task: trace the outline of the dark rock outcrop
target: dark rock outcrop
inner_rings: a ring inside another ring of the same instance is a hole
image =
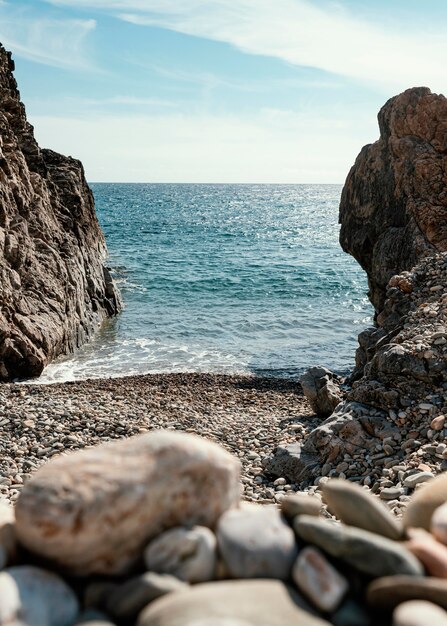
[[[342,194],[340,209],[340,242],[344,250],[353,255],[368,274],[371,301],[378,313],[384,306],[386,287],[392,276],[411,269],[422,256],[447,250],[447,98],[434,94],[428,88],[413,88],[389,100],[379,112],[380,139],[363,148],[348,176]]]
[[[9,53],[0,44],[0,380],[38,376],[46,364],[58,355],[73,351],[89,338],[104,318],[116,314],[120,307],[119,297],[108,270],[103,264],[106,254],[105,242],[95,214],[93,195],[86,182],[82,165],[79,161],[39,147],[34,137],[32,126],[28,123],[13,74],[14,64]]]
[[[430,421],[439,416],[442,420],[447,414],[447,98],[432,94],[427,88],[410,89],[387,102],[379,114],[380,140],[363,148],[348,176],[341,198],[340,213],[342,247],[356,258],[368,274],[370,298],[376,309],[376,325],[360,333],[355,367],[345,399],[324,422],[312,431],[301,446],[283,446],[266,465],[267,471],[278,476],[281,469],[284,475],[298,483],[339,474],[361,481],[370,480],[376,469],[376,461],[390,467],[411,455],[416,446],[425,445],[429,455],[431,436]],[[401,449],[400,441],[410,434],[418,439],[408,439]]]

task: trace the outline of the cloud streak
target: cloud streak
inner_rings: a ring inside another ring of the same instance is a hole
[[[92,19],[60,19],[40,18],[25,8],[17,8],[8,3],[0,1],[0,40],[7,48],[12,49],[15,55],[39,63],[56,67],[75,70],[92,70],[92,65],[85,53],[85,39],[96,27],[96,21]]]
[[[230,44],[247,53],[275,57],[294,65],[313,67],[373,85],[384,90],[396,90],[415,85],[426,84],[437,90],[445,90],[447,85],[444,60],[447,56],[447,39],[442,29],[424,37],[422,33],[400,32],[396,30],[386,30],[382,25],[361,19],[334,3],[321,8],[305,0],[205,0],[48,0],[53,4],[103,10],[133,24],[156,26],[195,36]]]

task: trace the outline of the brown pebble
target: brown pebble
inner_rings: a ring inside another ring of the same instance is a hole
[[[432,420],[430,426],[432,430],[438,431],[442,430],[444,427],[446,416],[444,415],[439,415]]]
[[[406,544],[407,549],[411,552],[421,561],[429,575],[441,578],[447,578],[447,547],[438,541],[429,533],[420,529],[408,529],[407,533],[409,540]]]

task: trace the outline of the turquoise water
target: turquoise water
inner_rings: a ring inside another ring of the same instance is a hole
[[[366,298],[366,277],[354,260],[342,252],[338,243],[338,207],[341,185],[225,185],[93,184],[99,218],[107,240],[110,256],[108,263],[113,269],[125,302],[125,309],[117,319],[107,322],[93,341],[74,356],[54,362],[44,372],[42,382],[153,372],[190,371],[223,372],[249,372],[261,375],[296,376],[312,364],[324,364],[341,373],[353,365],[357,334],[370,322],[371,310]]]

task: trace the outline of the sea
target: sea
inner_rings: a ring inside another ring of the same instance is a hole
[[[343,252],[338,243],[338,209],[341,185],[175,184],[116,184],[96,183],[91,185],[94,193],[98,217],[106,237],[109,254],[107,261],[123,296],[124,310],[119,316],[106,322],[93,339],[75,354],[57,359],[45,369],[38,382],[46,383],[137,374],[177,372],[248,373],[263,376],[297,378],[310,366],[322,364],[339,373],[345,373],[353,366],[357,334],[372,321],[372,309],[368,301],[366,275],[353,258]]]

